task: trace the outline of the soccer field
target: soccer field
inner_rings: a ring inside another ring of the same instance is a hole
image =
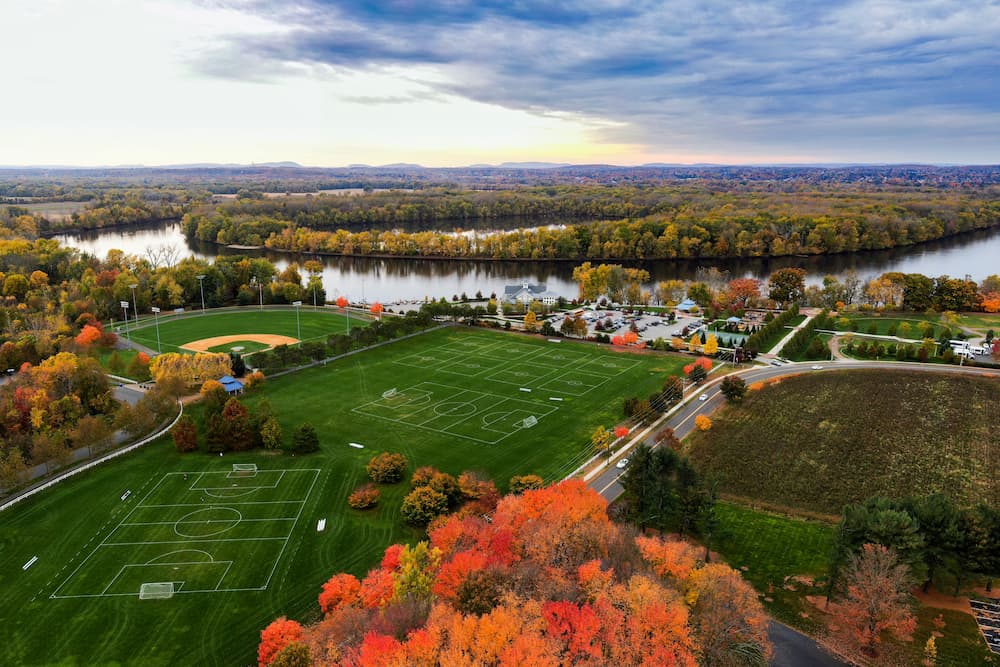
[[[409,484],[384,485],[378,507],[365,513],[349,509],[346,497],[366,480],[365,463],[379,451],[403,452],[411,469],[428,464],[453,474],[475,469],[505,489],[511,475],[533,473],[555,481],[571,471],[590,454],[590,436],[596,426],[620,423],[624,397],[646,397],[691,359],[677,355],[630,354],[605,347],[451,326],[286,376],[271,378],[245,399],[252,406],[267,399],[289,441],[294,427],[309,420],[317,427],[321,452],[305,456],[258,451],[217,457],[202,453],[178,454],[168,438],[76,476],[0,514],[0,664],[246,665],[254,662],[260,630],[276,617],[316,618],[318,591],[333,572],[347,571],[363,577],[392,542],[416,542],[426,534],[403,524],[398,510]],[[139,599],[144,584],[169,584],[171,599]],[[234,474],[232,463],[257,464],[256,476]]]
[[[163,352],[186,351],[181,349],[186,344],[214,337],[256,334],[266,334],[284,336],[298,340],[301,330],[301,341],[324,340],[330,335],[347,331],[348,323],[344,314],[328,309],[314,310],[310,307],[302,307],[297,315],[294,307],[259,310],[248,306],[246,310],[186,314],[182,317],[164,316],[159,318],[159,340]],[[154,320],[142,320],[137,328],[129,330],[132,340],[157,351],[157,330]],[[365,326],[369,319],[359,314],[352,313],[350,327]],[[118,336],[125,337],[124,326],[117,330]]]
[[[398,451],[407,455],[414,466],[432,465],[455,475],[471,467],[485,473],[503,487],[511,475],[533,473],[552,480],[565,476],[590,455],[589,438],[599,424],[610,428],[623,420],[622,403],[629,395],[643,398],[660,389],[667,376],[679,374],[689,356],[637,354],[563,340],[559,342],[480,329],[449,328],[373,350],[361,356],[268,381],[263,391],[248,398],[249,405],[266,398],[287,432],[305,420],[314,423],[324,445],[335,451],[353,441],[379,451]]]
[[[147,489],[122,494],[132,508],[114,527],[94,537],[101,538],[64,581],[57,586],[49,598],[136,596],[144,584],[169,583],[174,594],[266,590],[320,470],[301,470],[262,470],[252,474],[239,472],[173,472],[162,475]]]

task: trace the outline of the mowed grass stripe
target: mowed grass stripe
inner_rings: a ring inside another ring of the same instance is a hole
[[[300,308],[298,323],[295,309],[230,311],[217,313],[208,310],[205,314],[189,315],[176,319],[161,317],[159,321],[159,335],[163,351],[180,351],[181,346],[191,342],[217,336],[251,334],[273,334],[298,338],[301,326],[301,340],[325,340],[329,335],[347,332],[347,319],[343,314],[322,309]],[[153,323],[148,323],[129,333],[136,342],[156,350],[157,334]],[[367,326],[367,320],[352,314],[350,327]],[[226,344],[227,349],[239,343]],[[123,327],[118,335],[125,336]]]

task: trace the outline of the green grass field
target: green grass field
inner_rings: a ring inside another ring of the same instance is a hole
[[[281,613],[307,622],[319,615],[316,599],[323,582],[335,571],[363,574],[379,560],[385,545],[419,539],[421,533],[402,524],[398,507],[409,485],[383,486],[380,507],[367,513],[348,509],[345,498],[366,479],[363,465],[378,451],[402,451],[412,466],[433,465],[448,472],[478,469],[504,486],[513,474],[536,473],[556,480],[582,459],[595,426],[617,423],[625,396],[650,394],[687,361],[685,357],[617,353],[607,348],[478,330],[446,329],[396,343],[323,366],[267,381],[247,402],[269,400],[288,437],[296,424],[309,419],[318,427],[322,451],[305,457],[263,451],[237,455],[177,454],[169,438],[80,475],[0,514],[0,664],[120,665],[252,665],[261,629]],[[142,583],[173,581],[180,592],[170,599],[140,600],[136,593]],[[230,476],[232,463],[256,463],[261,470],[254,479]],[[523,415],[536,416],[537,424],[526,428]],[[322,533],[315,530],[319,519],[329,522]],[[21,567],[35,555],[39,559],[25,571]]]
[[[163,352],[177,352],[181,346],[194,341],[218,336],[248,334],[274,334],[297,338],[301,328],[301,340],[325,340],[331,334],[347,332],[347,320],[343,314],[321,309],[301,308],[298,322],[294,308],[257,310],[249,306],[245,311],[207,312],[203,315],[189,315],[176,319],[171,316],[159,318],[159,335]],[[130,334],[133,340],[153,350],[157,350],[157,335],[154,320],[141,320],[137,329],[132,329]],[[366,325],[368,320],[359,315],[351,314],[351,327]],[[240,343],[230,343],[223,346],[223,352]],[[124,328],[118,334],[124,338]]]
[[[995,499],[1000,491],[1000,433],[995,426],[995,407],[1000,399],[1000,383],[996,379],[936,375],[903,370],[869,370],[831,371],[805,374],[748,394],[741,405],[724,407],[714,418],[711,431],[694,433],[687,442],[693,462],[702,472],[720,477],[724,492],[788,507],[838,515],[844,503],[858,502],[875,495],[901,496],[945,493],[964,503]]]

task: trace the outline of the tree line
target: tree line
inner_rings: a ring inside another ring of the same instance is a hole
[[[988,193],[921,192],[910,189],[875,192],[847,189],[840,191],[772,192],[761,186],[718,188],[703,184],[652,187],[549,187],[487,192],[438,190],[375,193],[350,197],[321,197],[299,203],[282,200],[245,200],[184,216],[185,233],[208,242],[262,245],[278,250],[363,256],[438,257],[478,259],[648,259],[750,257],[832,253],[891,248],[1000,225],[1000,204]],[[542,220],[542,226],[505,232],[460,234],[450,231],[474,220]],[[436,223],[439,231],[406,231]],[[546,219],[564,224],[544,226]]]

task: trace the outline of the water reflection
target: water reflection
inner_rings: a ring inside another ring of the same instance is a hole
[[[577,292],[571,276],[574,262],[455,261],[338,257],[318,257],[324,266],[323,281],[328,293],[358,299],[393,301],[466,294],[502,292],[504,285],[525,282],[545,283],[553,291],[570,296]],[[906,248],[825,256],[704,260],[666,260],[636,264],[648,269],[654,282],[669,279],[692,279],[700,266],[712,266],[728,271],[732,277],[766,277],[779,268],[800,267],[807,270],[810,282],[819,282],[826,274],[841,275],[853,269],[863,278],[889,271],[916,272],[931,276],[948,275],[979,280],[1000,270],[1000,230],[989,230]],[[174,247],[182,254],[211,259],[220,254],[234,255],[247,254],[266,256],[283,269],[295,258],[291,255],[266,251],[241,251],[187,239],[181,232],[179,222],[167,222],[126,229],[107,229],[59,236],[63,242],[102,257],[113,247],[131,254],[144,254],[147,248]]]

